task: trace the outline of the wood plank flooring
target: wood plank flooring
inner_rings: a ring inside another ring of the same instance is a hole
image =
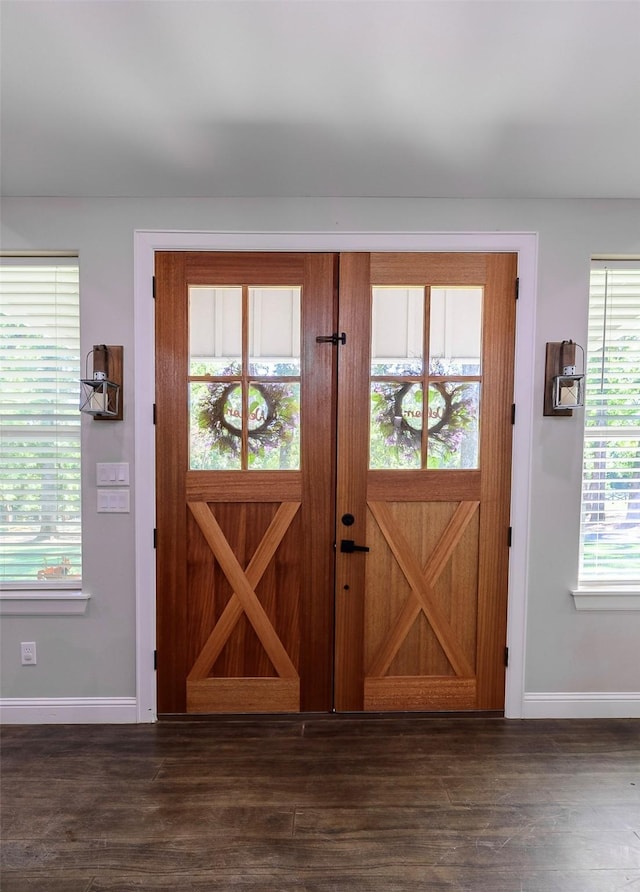
[[[229,719],[118,726],[6,726],[2,732],[2,892],[126,892],[130,890],[246,890],[252,892],[387,892],[458,890],[473,892],[607,892],[640,890],[640,720],[513,721],[483,717],[444,718],[393,716],[282,717],[278,718]]]

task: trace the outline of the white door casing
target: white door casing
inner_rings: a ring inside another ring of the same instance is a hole
[[[533,403],[531,383],[533,379],[537,259],[537,234],[531,233],[331,232],[244,232],[142,231],[134,234],[135,452],[134,500],[136,541],[136,694],[138,723],[156,721],[156,688],[154,664],[155,634],[155,554],[153,538],[155,523],[155,431],[153,423],[153,406],[155,394],[154,313],[152,286],[155,251],[340,251],[517,252],[520,288],[516,320],[516,360],[514,401],[517,406],[517,422],[514,428],[511,497],[511,521],[515,532],[510,556],[507,639],[509,664],[506,675],[505,714],[506,718],[521,718],[524,710],[524,680]]]

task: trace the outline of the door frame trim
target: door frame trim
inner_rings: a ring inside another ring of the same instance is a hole
[[[511,519],[515,533],[510,554],[507,635],[510,662],[506,673],[505,718],[524,718],[524,682],[530,526],[533,413],[533,388],[535,357],[535,324],[537,285],[538,237],[536,232],[328,232],[221,232],[136,230],[134,234],[134,366],[136,400],[134,405],[135,511],[136,657],[136,687],[137,721],[141,723],[156,721],[156,674],[154,668],[156,606],[154,533],[155,521],[155,432],[152,407],[155,397],[154,303],[151,295],[156,251],[298,251],[302,252],[391,251],[517,253],[520,286],[516,327],[514,400],[518,407],[518,420],[513,432],[511,494]]]

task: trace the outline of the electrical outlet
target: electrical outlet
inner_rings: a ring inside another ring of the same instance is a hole
[[[35,665],[37,661],[36,656],[36,642],[21,642],[21,665]]]

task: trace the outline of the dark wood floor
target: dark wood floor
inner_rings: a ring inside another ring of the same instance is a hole
[[[474,892],[603,892],[640,890],[640,720],[512,721],[497,718],[313,717],[165,723],[152,726],[7,726],[2,733],[2,891],[95,892],[102,890],[250,890],[254,892],[403,892],[409,890],[470,890]]]

